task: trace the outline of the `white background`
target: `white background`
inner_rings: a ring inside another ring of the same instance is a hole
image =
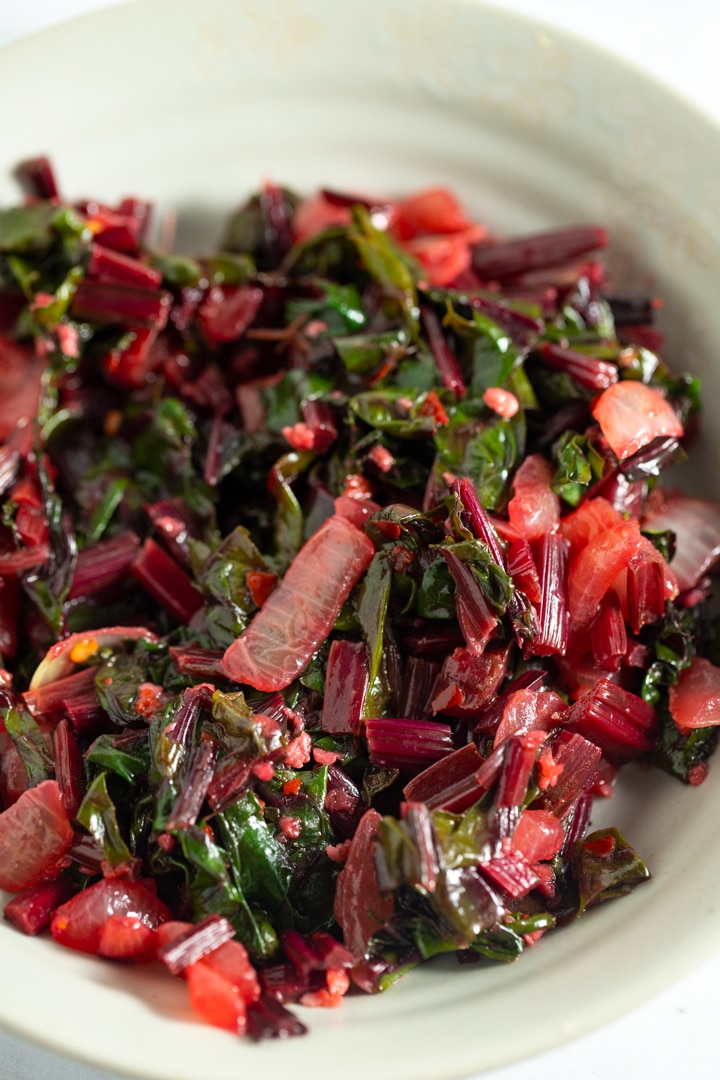
[[[717,1053],[720,958],[709,958],[703,967],[642,1008],[591,1035],[533,1059],[483,1075],[482,1080],[622,1080],[645,1080],[677,1080],[677,1076],[706,1080],[720,1076]],[[720,123],[720,10],[712,0],[537,0],[496,0],[496,6],[529,14],[539,21],[562,26],[620,55],[677,90]],[[0,1031],[0,1080],[112,1080],[108,1074],[52,1056]],[[110,5],[108,0],[0,0],[0,45],[70,17]],[[21,94],[11,107],[20,108]],[[78,1030],[82,1031],[82,1018],[78,1016]]]

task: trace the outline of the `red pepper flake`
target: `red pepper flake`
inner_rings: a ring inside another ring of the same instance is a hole
[[[431,390],[427,394],[425,401],[419,411],[421,416],[432,416],[438,426],[448,425],[449,419],[448,415],[436,392]]]
[[[135,699],[134,706],[134,710],[137,715],[148,717],[153,715],[157,710],[163,696],[163,688],[155,684],[147,682],[139,685]]]
[[[613,852],[615,844],[614,838],[612,834],[606,835],[583,841],[583,846],[587,852],[600,856],[605,856],[609,855]]]
[[[484,403],[493,411],[498,415],[505,418],[510,418],[516,414],[519,409],[519,403],[517,398],[512,392],[500,387],[489,387],[484,392],[482,396]]]
[[[283,794],[288,795],[296,795],[300,789],[302,781],[300,777],[296,777],[285,782],[283,786]]]
[[[253,601],[259,609],[275,588],[278,578],[276,574],[269,573],[258,571],[249,571],[246,576],[246,582]]]

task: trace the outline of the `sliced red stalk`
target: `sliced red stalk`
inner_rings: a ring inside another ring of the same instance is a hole
[[[464,397],[467,391],[464,379],[458,361],[447,342],[442,330],[439,319],[432,309],[423,306],[421,310],[421,318],[441,382],[459,398]]]
[[[617,368],[613,363],[599,359],[576,350],[550,342],[543,342],[538,353],[546,365],[565,372],[579,385],[594,392],[604,390],[616,383],[619,377]]]
[[[238,987],[203,963],[187,965],[185,972],[190,1007],[208,1024],[228,1031],[237,1036],[245,1035],[247,1028],[247,1005]]]
[[[607,232],[598,226],[579,225],[547,233],[533,234],[525,237],[498,243],[481,244],[474,247],[472,255],[473,269],[486,281],[518,277],[531,271],[559,265],[596,250],[605,248],[607,244]]]
[[[520,535],[508,543],[507,554],[507,571],[517,589],[524,593],[532,604],[539,604],[541,597],[541,589],[537,566],[529,542]]]
[[[376,987],[375,975],[365,958],[373,935],[387,924],[395,907],[392,895],[384,895],[379,891],[374,855],[378,826],[382,816],[375,810],[370,808],[364,814],[353,837],[346,862],[337,879],[334,903],[334,915],[343,932],[345,945],[351,950],[356,962],[352,970],[353,981],[362,989],[370,990]]]
[[[487,544],[494,560],[501,568],[505,568],[505,563],[498,539],[487,514],[479,500],[474,486],[470,478],[464,477],[454,489],[469,516],[474,535]]]
[[[498,622],[497,617],[490,607],[479,583],[475,577],[470,566],[461,560],[449,549],[439,548],[448,565],[449,569],[458,591],[458,616],[468,649],[479,654],[483,652],[490,637]]]
[[[564,821],[565,837],[559,852],[562,858],[569,858],[573,853],[576,841],[581,839],[586,834],[590,819],[594,800],[592,794],[588,791],[581,791],[574,802],[566,812]]]
[[[411,630],[404,633],[403,642],[405,649],[409,656],[442,662],[453,650],[459,648],[466,652],[464,638],[458,626],[451,625],[435,628],[429,621],[424,629]]]
[[[261,969],[259,975],[263,993],[279,1003],[284,1003],[298,1002],[302,994],[308,990],[309,986],[310,976],[302,975],[293,964],[286,962],[265,966]]]
[[[157,951],[157,957],[173,975],[179,975],[189,965],[195,963],[235,936],[235,930],[226,918],[217,914],[211,914],[188,930],[178,936],[171,942],[160,946]]]
[[[114,209],[94,202],[80,203],[77,208],[86,215],[88,223],[96,238],[100,238],[104,246],[119,251],[135,254],[147,223],[147,209],[149,205],[141,203],[136,200],[124,200],[120,207]],[[141,215],[137,214],[140,207],[145,208],[145,213]]]
[[[546,656],[556,654],[564,655],[567,649],[569,620],[566,602],[567,587],[566,582],[569,544],[560,534],[544,534],[536,543],[535,549],[541,585],[541,594],[539,608],[539,626],[533,640],[528,647],[528,652],[533,655]]]
[[[625,477],[631,482],[636,482],[659,475],[663,470],[675,463],[684,460],[685,454],[679,439],[673,436],[658,436],[631,456],[624,459],[620,466]]]
[[[213,810],[219,811],[238,799],[247,789],[253,779],[253,766],[257,763],[244,757],[226,757],[220,762],[208,787],[206,797]]]
[[[185,674],[205,679],[220,675],[221,671],[220,664],[223,654],[223,650],[214,650],[191,645],[187,646],[169,646],[169,652],[179,672]]]
[[[125,390],[140,389],[147,385],[152,375],[161,365],[163,358],[162,353],[153,348],[158,338],[159,326],[131,325],[123,337],[122,342],[102,357],[101,363],[106,382]]]
[[[328,767],[328,784],[324,807],[329,816],[334,831],[342,840],[351,839],[366,808],[365,804],[356,785],[342,768],[337,763],[330,763]]]
[[[436,761],[453,751],[452,730],[450,726],[433,721],[421,721],[397,718],[370,718],[365,720],[365,729],[371,763],[377,765],[411,771],[419,771],[429,762]]]
[[[0,577],[0,654],[7,659],[11,659],[16,655],[18,642],[19,621],[22,593],[19,581],[12,577]]]
[[[217,755],[217,745],[209,740],[202,740],[199,745],[191,750],[182,777],[182,788],[165,825],[168,831],[187,827],[196,823],[204,802],[214,774],[214,768]]]
[[[496,884],[500,885],[511,897],[516,898],[524,896],[539,884],[540,878],[519,851],[506,854],[499,854],[481,865],[482,872]]]
[[[561,819],[595,775],[601,755],[600,747],[579,734],[563,731],[553,741],[552,748],[555,765],[563,767],[554,783],[544,790],[544,799],[549,802],[555,814]]]
[[[41,684],[37,688],[26,691],[23,695],[26,706],[35,718],[50,724],[56,723],[63,715],[68,706],[74,707],[90,721],[100,719],[104,713],[97,699],[95,688],[95,669],[90,667],[82,669],[48,684]]]
[[[409,883],[414,887],[422,889],[429,894],[435,891],[440,867],[437,847],[430,812],[425,803],[407,801],[400,805],[401,817],[417,852],[417,874],[415,879]]]
[[[131,566],[131,573],[149,594],[156,601],[180,624],[187,624],[204,603],[202,595],[194,586],[190,578],[174,559],[169,555],[151,538],[147,538]]]
[[[247,1007],[247,1035],[257,1041],[268,1038],[284,1038],[302,1035],[308,1033],[305,1025],[278,1001],[267,995],[263,995],[258,1001]]]
[[[524,735],[512,736],[504,743],[504,754],[495,797],[495,806],[499,808],[518,806],[524,802],[538,748],[547,739],[547,733],[542,731],[532,731]]]
[[[197,537],[197,527],[189,510],[182,500],[164,499],[153,503],[145,503],[144,509],[153,526],[159,540],[178,563],[188,570],[191,564],[190,549],[190,540]]]
[[[225,653],[223,666],[227,676],[237,682],[248,684],[259,690],[271,691],[285,688],[303,671],[328,634],[343,604],[374,555],[374,546],[368,537],[344,518],[334,515],[327,519],[301,548],[280,583],[240,637]]]
[[[210,287],[197,311],[197,322],[208,341],[213,346],[237,340],[253,322],[262,304],[264,293],[262,288],[254,285],[218,285]]]
[[[53,732],[53,746],[55,762],[55,775],[62,794],[68,816],[74,819],[85,794],[86,787],[83,757],[75,735],[66,719],[61,719]]]
[[[43,881],[16,895],[5,905],[3,913],[5,919],[23,933],[30,935],[37,935],[49,928],[55,909],[70,898],[78,888],[68,876],[61,876],[55,879]]]
[[[161,329],[166,325],[172,303],[172,295],[168,292],[159,290],[153,291],[130,286],[92,280],[85,278],[78,285],[71,303],[71,313],[74,319],[107,324],[150,327]]]
[[[590,629],[590,638],[594,660],[603,671],[617,671],[627,651],[628,643],[626,628],[619,599],[615,591],[611,589],[601,601],[598,615]]]
[[[71,587],[68,596],[69,600],[96,595],[124,578],[131,563],[136,554],[140,541],[136,534],[128,531],[87,546],[78,553]]]
[[[325,453],[337,438],[338,433],[336,425],[334,412],[331,406],[327,403],[314,398],[302,400],[301,409],[303,420],[313,434],[313,449],[320,453]]]
[[[45,156],[38,156],[21,162],[17,167],[16,171],[21,182],[29,190],[29,194],[43,200],[50,200],[57,199],[59,195],[58,186],[50,160]]]
[[[626,761],[651,750],[656,741],[658,724],[654,707],[635,695],[603,677],[592,689],[581,696],[559,719],[562,726],[578,732],[598,746],[611,761]]]
[[[475,724],[474,734],[494,734],[501,721],[505,707],[512,694],[521,690],[534,690],[540,687],[546,676],[546,672],[539,668],[531,668],[524,672],[510,683],[506,688],[487,708],[482,711]]]
[[[88,275],[104,281],[130,285],[141,289],[158,290],[162,282],[162,274],[138,259],[127,256],[95,243],[90,246],[91,255],[87,270]]]
[[[498,650],[487,650],[480,656],[466,648],[457,649],[446,658],[436,686],[432,704],[433,713],[445,713],[463,719],[475,720],[478,712],[490,701],[505,676],[509,651],[508,647]]]
[[[471,743],[453,752],[427,768],[412,778],[404,787],[403,794],[408,801],[425,803],[430,810],[441,809],[459,813],[477,801],[481,793],[475,778],[477,771],[482,763],[482,759],[475,745]]]
[[[9,442],[0,447],[0,496],[3,496],[13,485],[16,482],[22,460],[22,456],[17,448]]]
[[[506,331],[508,335],[520,344],[527,345],[538,335],[542,333],[544,326],[542,321],[522,312],[514,310],[506,304],[493,300],[488,297],[475,295],[469,297],[471,307],[481,312]]]
[[[432,661],[419,657],[409,656],[404,666],[397,704],[397,711],[403,716],[416,719],[426,719],[431,713],[431,705],[432,693],[437,680],[440,669],[439,665]]]
[[[369,678],[367,648],[364,642],[354,642],[337,638],[331,645],[328,657],[321,722],[322,731],[334,734],[357,734],[361,730],[363,711]]]
[[[354,965],[354,958],[350,950],[329,935],[323,933],[306,937],[293,929],[281,933],[280,938],[281,944],[290,963],[303,980],[307,980],[313,971],[326,971],[331,968],[346,968]]]
[[[627,588],[628,620],[634,633],[638,634],[643,626],[653,623],[662,618],[665,608],[665,576],[660,562],[646,559],[641,554],[633,557],[628,561],[627,574]]]

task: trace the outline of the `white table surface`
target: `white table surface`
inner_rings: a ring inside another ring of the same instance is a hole
[[[720,956],[713,959],[649,1003],[599,1031],[540,1056],[481,1076],[483,1080],[535,1080],[546,1077],[556,1080],[645,1080],[672,1080],[682,1075],[698,1080],[714,1080],[720,1073],[715,1057],[720,977]],[[601,0],[495,0],[497,6],[517,11],[577,33],[624,57],[681,93],[720,123],[720,9],[707,0]],[[53,1055],[0,1031],[0,1080],[118,1080],[116,1076]],[[70,17],[110,5],[110,0],[32,0],[24,3],[0,0],[0,45]]]

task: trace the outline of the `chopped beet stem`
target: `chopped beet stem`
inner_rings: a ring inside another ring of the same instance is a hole
[[[423,307],[421,311],[421,319],[426,332],[432,355],[436,365],[442,383],[459,398],[464,397],[467,391],[463,375],[458,361],[451,349],[442,330],[438,317],[431,308]]]

